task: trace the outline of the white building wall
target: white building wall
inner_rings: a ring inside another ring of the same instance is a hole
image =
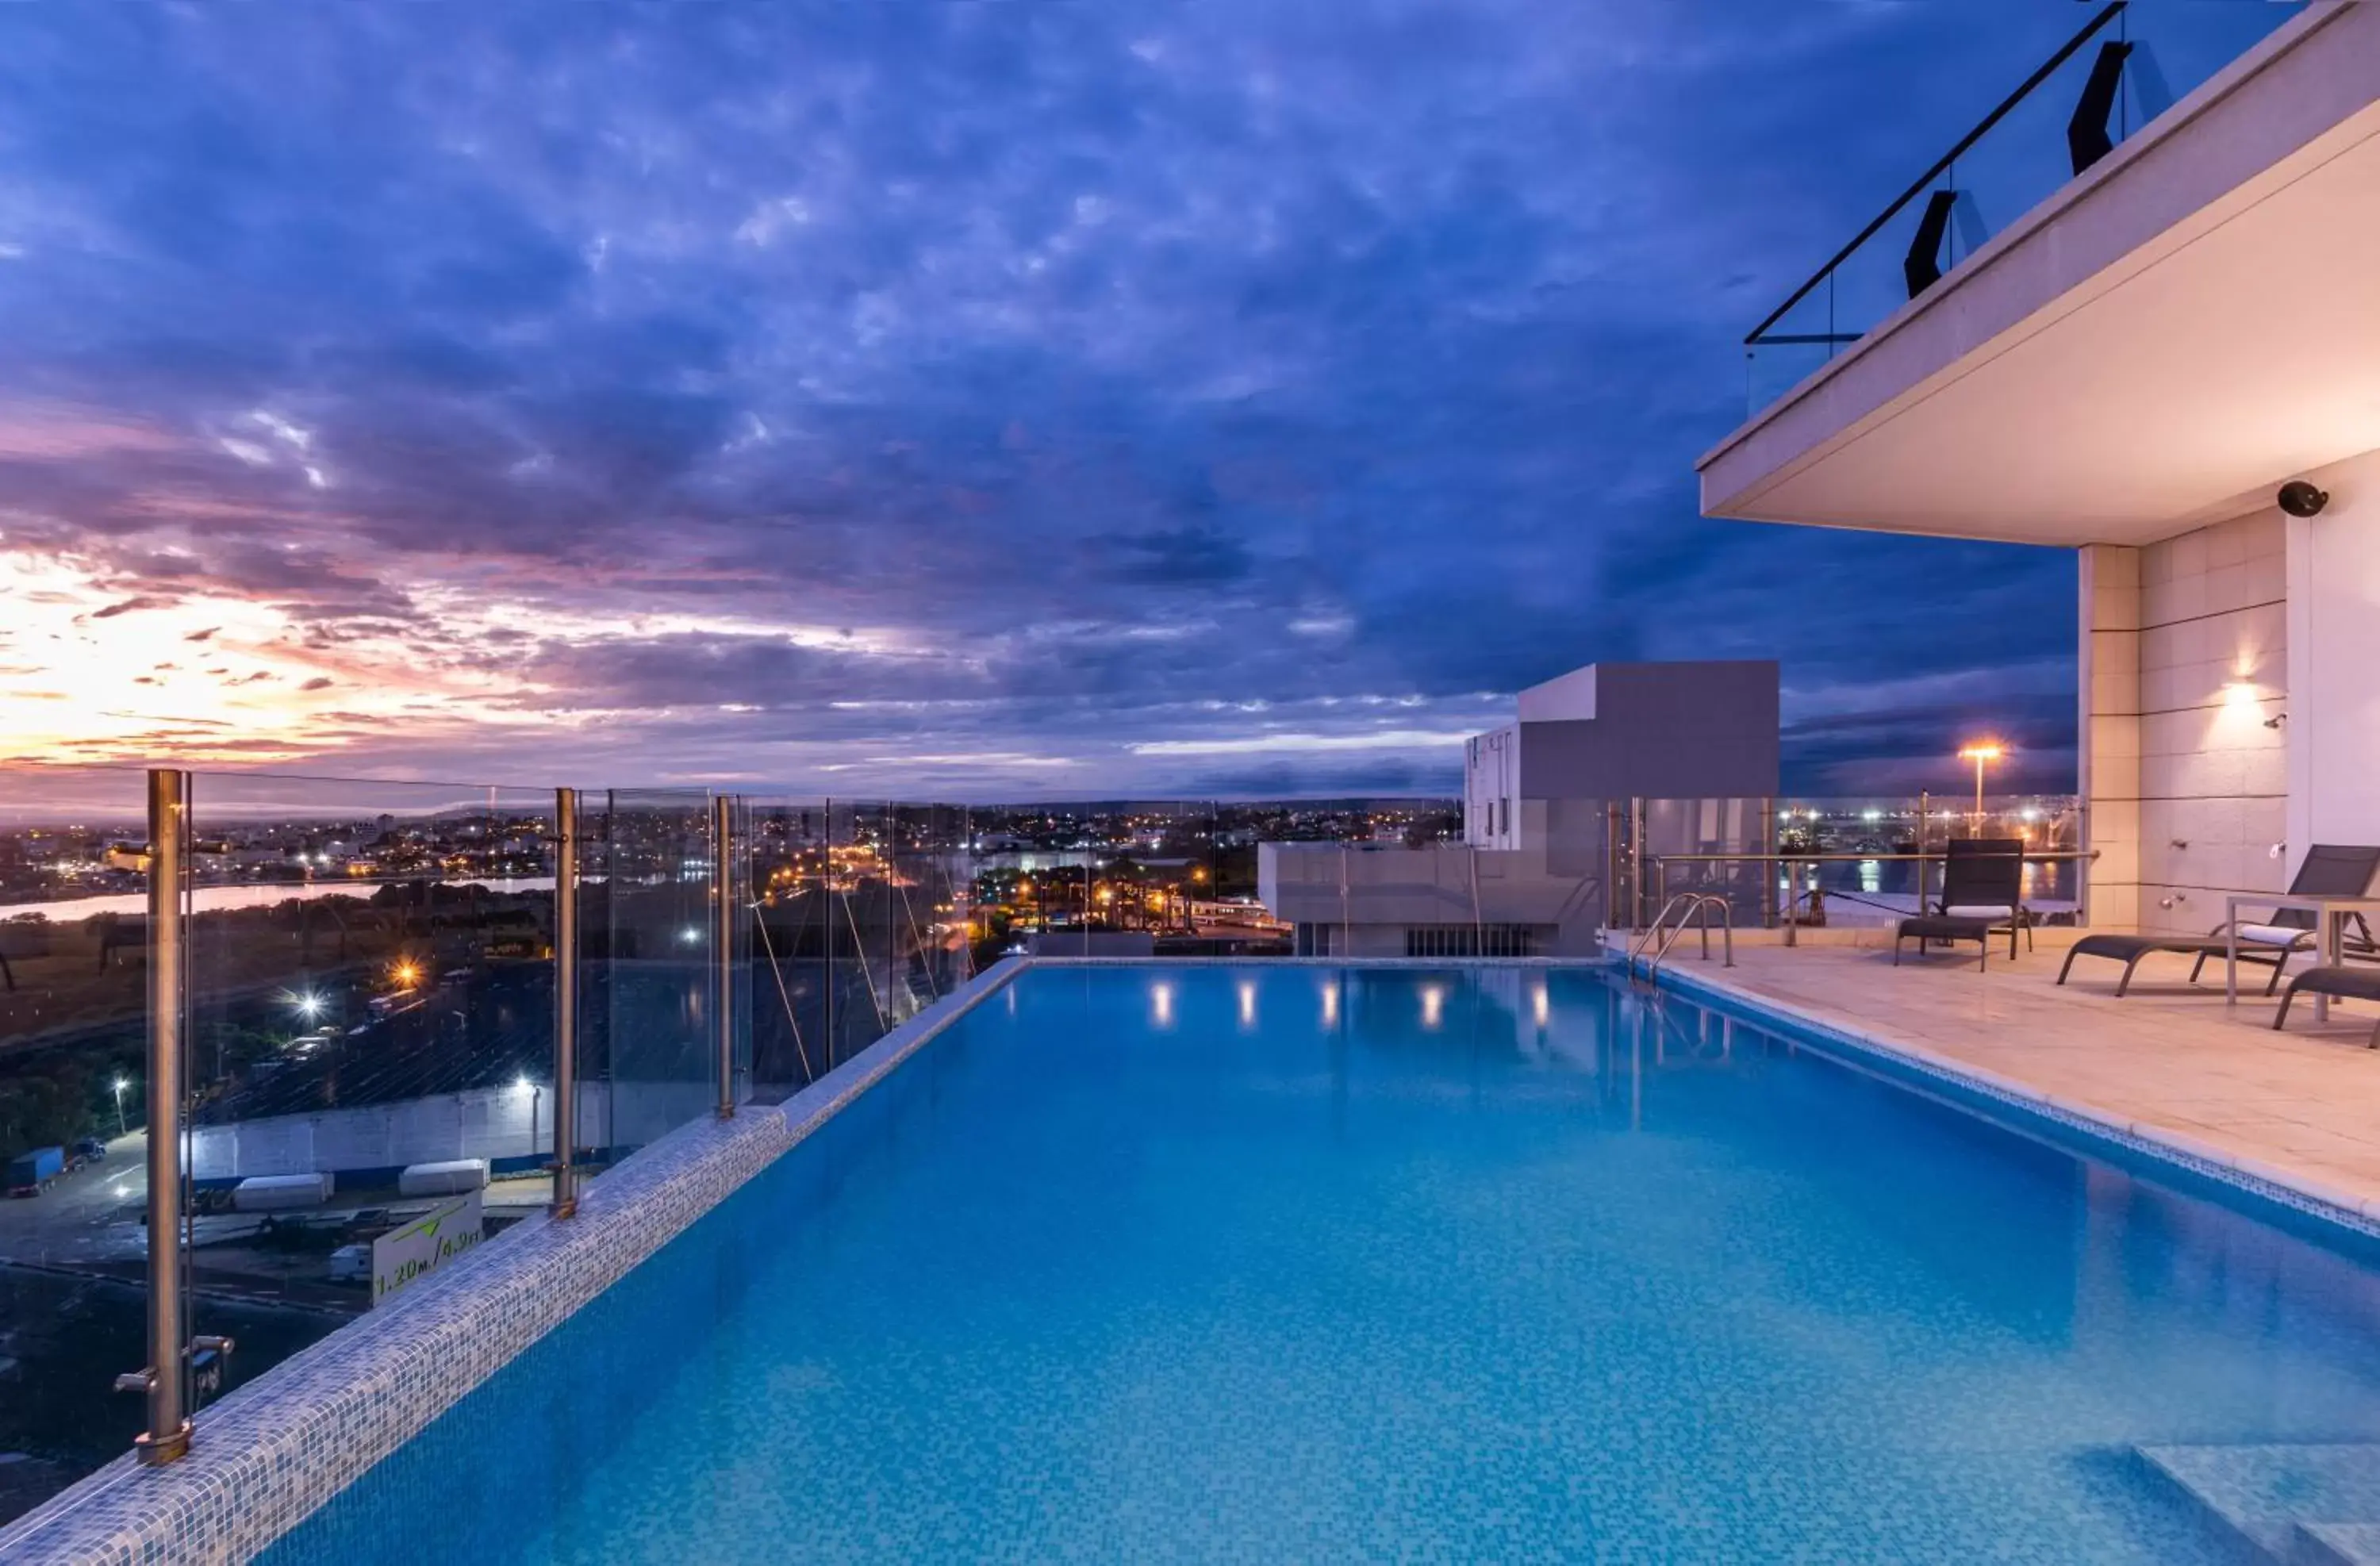
[[[2228,892],[2279,890],[2288,880],[2288,739],[2266,721],[2286,710],[2289,687],[2287,535],[2278,510],[2268,507],[2131,551],[2094,548],[2086,552],[2084,788],[2092,808],[2092,844],[2102,854],[2093,880],[2092,919],[2095,925],[2164,932],[2204,932],[2221,920]],[[2137,555],[2136,601],[2123,584],[2128,554]],[[2136,884],[2136,918],[2123,917]]]
[[[2380,452],[2373,452],[2305,476],[2332,495],[2328,505],[2313,519],[2287,519],[2289,677],[2287,739],[2290,788],[2286,832],[2292,861],[2311,844],[2380,844]]]
[[[1515,723],[1472,737],[1465,747],[1464,843],[1475,847],[1505,850],[1517,848],[1523,840],[1519,812],[1521,727]]]

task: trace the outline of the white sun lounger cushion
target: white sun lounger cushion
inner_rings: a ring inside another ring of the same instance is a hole
[[[2273,945],[2289,946],[2311,940],[2313,932],[2301,927],[2247,924],[2238,926],[2238,934],[2242,941]]]

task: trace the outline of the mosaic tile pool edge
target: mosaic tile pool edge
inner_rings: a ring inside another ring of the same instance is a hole
[[[190,1456],[164,1469],[140,1468],[128,1454],[0,1530],[0,1563],[139,1566],[243,1561],[278,1538],[511,1360],[791,1148],[1030,965],[1027,959],[1005,959],[779,1106],[744,1106],[734,1118],[681,1126],[586,1187],[577,1217],[564,1222],[534,1218],[468,1261],[294,1355],[200,1414]]]
[[[2097,1150],[2112,1149],[2153,1170],[2177,1172],[2204,1183],[2262,1219],[2286,1214],[2365,1245],[2380,1244],[2380,1201],[2367,1201],[2292,1171],[2241,1159],[2152,1123],[2127,1122],[1880,1032],[1849,1027],[1838,1020],[1768,996],[1749,995],[1706,977],[1667,967],[1652,979],[1657,986],[1771,1031],[1889,1069],[1898,1077],[1912,1076],[1971,1103],[1979,1099],[2046,1124],[2068,1146],[2079,1141]],[[1633,971],[1645,972],[1640,960]]]

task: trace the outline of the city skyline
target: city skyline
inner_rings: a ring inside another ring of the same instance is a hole
[[[1957,785],[1956,745],[1986,729],[2011,744],[2005,787],[2071,786],[2074,566],[2066,552],[1700,520],[1690,461],[1742,415],[1742,332],[2074,26],[2069,6],[1766,8],[1636,3],[1579,8],[1359,9],[1312,19],[1247,8],[870,6],[867,7],[15,11],[0,23],[0,319],[14,361],[0,392],[0,750],[21,757],[540,783],[558,773],[952,799],[1449,793],[1465,736],[1506,719],[1512,691],[1586,661],[1773,655],[1784,661],[1788,786],[1833,793]],[[2176,8],[2180,30],[2243,26],[2205,6]],[[1918,578],[1962,589],[1949,621]]]

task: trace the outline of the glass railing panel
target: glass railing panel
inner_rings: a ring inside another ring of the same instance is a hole
[[[896,805],[890,807],[892,896],[899,916],[893,933],[900,958],[900,1007],[911,1014],[956,989],[971,973],[973,957],[967,935],[967,899],[973,880],[971,854],[967,847],[966,813],[963,807],[931,805]]]
[[[1942,856],[1952,839],[1978,836],[2020,841],[2031,856],[2024,869],[2027,907],[2046,923],[2070,923],[2078,917],[2084,868],[2079,857],[2082,838],[2080,799],[2069,794],[1986,794],[1980,812],[1973,795],[1796,797],[1778,802],[1779,851],[1816,856],[1810,861],[1777,868],[1779,894],[1790,900],[1797,923],[1823,926],[1883,925],[1916,911],[1922,877],[1926,896],[1939,892]]]
[[[123,1452],[146,1424],[143,1399],[110,1390],[115,1376],[145,1365],[145,1201],[146,878],[139,867],[146,838],[146,778],[139,770],[0,765],[0,1451],[24,1454],[0,1489],[0,1523]]]
[[[1684,892],[1726,898],[1731,922],[1739,927],[1760,927],[1773,917],[1776,903],[1769,865],[1763,857],[1774,844],[1773,801],[1756,796],[1633,800],[1625,816],[1625,830],[1637,835],[1622,848],[1633,872],[1636,915],[1630,924],[1640,927],[1657,917],[1670,900]]]
[[[758,1039],[756,1029],[762,1002],[759,929],[758,921],[759,890],[751,844],[757,819],[752,800],[735,795],[726,800],[727,820],[723,882],[730,914],[725,925],[728,945],[724,985],[731,1012],[733,1038],[730,1052],[730,1100],[737,1105],[756,1101],[774,1102],[783,1095],[773,1089],[763,1099],[755,1069]]]
[[[711,965],[716,944],[710,796],[684,790],[587,790],[580,795],[582,977],[577,1065],[589,1111],[580,1130],[599,1164],[615,1163],[681,1125],[715,1113],[717,1046]]]
[[[765,1102],[790,1096],[828,1070],[832,980],[830,941],[836,912],[832,904],[827,803],[772,795],[750,800],[745,848],[752,900],[750,1016],[753,1094]]]
[[[188,1034],[191,1269],[200,1292],[278,1300],[294,1309],[364,1311],[421,1272],[390,1272],[407,1226],[458,1200],[477,1203],[481,1237],[492,1238],[548,1205],[553,1122],[552,794],[487,786],[205,772],[192,776]],[[243,1345],[242,1371],[257,1367]]]
[[[827,1027],[829,1069],[856,1055],[893,1026],[892,988],[895,975],[892,954],[885,805],[880,802],[835,800],[827,808],[828,855],[824,904],[829,981]]]

